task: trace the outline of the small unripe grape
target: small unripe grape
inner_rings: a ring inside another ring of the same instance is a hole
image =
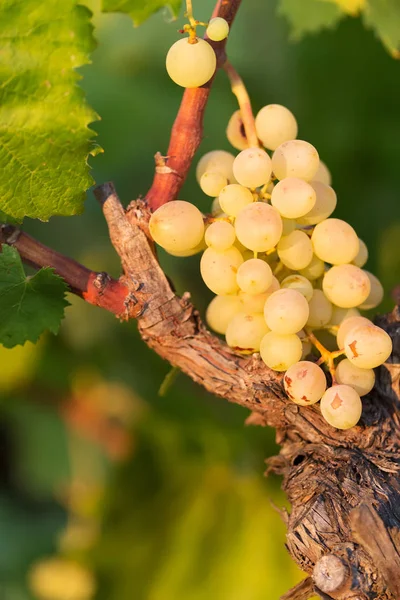
[[[272,192],[271,199],[271,203],[280,213],[282,217],[293,219],[306,215],[313,207],[316,201],[316,194],[312,186],[303,180],[295,177],[289,177],[282,180],[276,184]]]
[[[249,189],[239,184],[230,184],[222,189],[219,196],[219,202],[223,211],[230,216],[236,217],[241,210],[246,206],[253,203],[254,200],[253,195]]]
[[[270,330],[283,335],[290,334],[294,334],[300,331],[306,325],[309,314],[309,306],[307,301],[303,295],[296,290],[288,289],[280,289],[269,296],[265,303],[264,312],[265,320]]]
[[[284,375],[284,384],[285,390],[290,399],[297,404],[303,406],[312,405],[320,400],[326,389],[327,384],[325,375],[322,369],[314,363],[309,361],[301,361],[291,366]]]
[[[332,426],[338,429],[345,430],[349,429],[357,424],[361,416],[362,410],[362,403],[360,397],[354,389],[347,385],[334,385],[325,392],[321,400],[321,412],[325,420]]]
[[[309,303],[311,299],[313,294],[313,288],[311,282],[306,278],[298,274],[292,274],[282,280],[281,284],[281,288],[293,289],[301,293]]]
[[[373,389],[375,382],[375,372],[371,369],[363,369],[358,367],[353,364],[346,358],[339,363],[336,369],[336,379],[339,384],[349,385],[361,396],[368,394]]]
[[[345,337],[344,346],[345,353],[348,359],[356,366],[367,369],[373,369],[384,363],[388,358],[392,351],[392,342],[390,336],[382,329],[373,325],[362,325],[349,331]]]
[[[211,19],[206,30],[206,33],[210,40],[218,42],[223,40],[228,37],[229,31],[229,24],[224,18],[220,17],[216,17]]]
[[[299,273],[311,281],[315,281],[317,279],[322,276],[325,271],[325,263],[319,258],[314,254],[310,262],[304,269],[299,269]]]
[[[260,294],[266,292],[272,283],[272,279],[273,275],[270,266],[264,261],[260,259],[253,259],[247,260],[239,267],[237,274],[237,282],[241,290],[250,294]]]
[[[282,105],[274,104],[270,104],[262,108],[258,113],[255,120],[256,131],[258,137],[266,148],[270,150],[274,150],[283,143],[296,138],[298,131],[297,121],[291,111]]]
[[[313,328],[317,329],[322,327],[326,325],[330,320],[332,315],[332,305],[321,290],[314,289],[312,297],[309,303],[309,315],[307,323],[307,326]]]
[[[216,55],[211,45],[206,41],[197,37],[195,43],[191,43],[188,38],[185,37],[174,43],[169,50],[166,59],[166,66],[168,74],[175,83],[186,88],[193,88],[202,86],[210,80],[214,74],[216,67]]]
[[[216,221],[209,226],[206,230],[205,235],[205,243],[216,250],[221,251],[229,249],[234,244],[236,237],[235,230],[233,226],[226,221]]]
[[[317,171],[313,178],[313,181],[321,182],[327,186],[331,186],[332,182],[332,180],[330,172],[328,168],[325,163],[321,160]]]
[[[297,334],[282,335],[271,331],[265,335],[261,341],[260,348],[260,355],[265,364],[270,368],[276,371],[285,371],[292,365],[296,363],[301,359],[302,353],[302,344],[300,339]]]
[[[195,248],[201,241],[204,235],[204,227],[203,216],[196,206],[186,201],[176,200],[167,203],[159,207],[151,216],[149,223],[150,232],[155,242],[162,247],[172,251],[184,251]]]
[[[349,263],[357,256],[359,249],[359,240],[355,231],[349,224],[342,220],[334,218],[329,218],[317,224],[314,230],[311,238],[315,254],[322,260],[335,265],[339,265]]]
[[[233,168],[234,175],[238,182],[242,185],[249,188],[256,188],[265,184],[270,181],[272,168],[270,156],[265,151],[259,148],[247,148],[238,154],[234,161]]]
[[[256,202],[247,206],[240,211],[236,218],[235,225],[236,235],[240,242],[247,248],[256,252],[265,252],[275,247],[281,237],[282,231],[282,220],[277,210],[266,203]]]
[[[307,234],[299,230],[295,230],[287,236],[283,236],[280,240],[277,246],[278,255],[282,263],[291,270],[296,270],[303,269],[309,265],[313,256],[313,248],[310,239]]]
[[[297,219],[299,224],[307,226],[314,225],[328,218],[335,210],[337,203],[337,197],[333,188],[318,181],[310,181],[309,184],[314,190],[316,194],[316,201],[312,209],[307,213]]]
[[[206,313],[206,321],[209,327],[219,334],[225,334],[229,323],[237,313],[243,311],[243,306],[237,295],[229,295],[227,296],[215,296],[208,306]]]
[[[365,243],[359,237],[359,249],[358,253],[352,262],[355,265],[361,268],[365,265],[368,259],[368,249]]]
[[[202,156],[197,165],[196,170],[196,178],[199,184],[202,176],[205,172],[217,172],[223,175],[227,179],[229,183],[233,183],[236,181],[233,174],[233,163],[235,159],[234,155],[232,153],[222,150],[215,150],[209,152]]]
[[[367,300],[371,287],[370,281],[366,273],[354,265],[348,264],[342,264],[331,268],[325,273],[322,284],[324,293],[331,302],[340,307],[345,308],[352,308],[360,305]]]
[[[207,287],[216,294],[221,295],[227,295],[235,293],[239,290],[236,279],[237,270],[243,261],[243,257],[237,248],[232,247],[224,251],[218,251],[209,247],[204,252],[200,262],[200,267],[201,275]]]
[[[237,109],[232,115],[228,123],[226,131],[226,135],[228,140],[233,147],[240,151],[248,148],[249,146],[246,136],[244,132],[243,121],[241,115],[241,111]]]
[[[299,140],[290,140],[280,145],[275,151],[272,157],[272,169],[275,176],[280,180],[290,177],[296,177],[308,181],[312,180],[318,169],[319,163],[319,156],[317,151],[312,145],[305,141]]]
[[[343,320],[340,325],[337,335],[337,344],[339,349],[344,349],[344,342],[347,335],[351,330],[356,328],[362,325],[373,325],[371,321],[365,317],[359,316],[352,316]]]
[[[200,186],[202,190],[206,195],[214,197],[219,195],[221,191],[228,183],[227,179],[223,174],[216,172],[206,171],[202,176],[200,180]]]
[[[243,353],[253,353],[259,351],[261,341],[264,336],[269,330],[261,314],[250,314],[241,312],[234,316],[228,325],[226,332],[226,341],[229,346]]]
[[[369,310],[375,308],[382,302],[384,295],[384,290],[382,285],[379,280],[376,276],[369,272],[365,270],[362,272],[366,274],[370,282],[370,292],[366,300],[359,306],[363,310]]]

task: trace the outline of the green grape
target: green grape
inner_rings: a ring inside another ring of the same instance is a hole
[[[296,219],[305,215],[312,209],[316,201],[316,194],[312,186],[304,180],[294,177],[289,177],[282,180],[276,184],[272,192],[271,199],[271,204],[278,210],[282,217],[292,219]]]
[[[303,276],[296,274],[292,274],[282,280],[281,285],[282,289],[283,288],[293,289],[299,292],[305,297],[308,302],[311,300],[313,293],[313,288],[311,283],[308,279]]]
[[[275,151],[272,157],[272,169],[275,176],[280,180],[290,177],[295,177],[308,181],[312,180],[318,169],[319,163],[319,156],[317,151],[312,145],[305,141],[299,140],[291,140],[281,144]]]
[[[208,306],[206,313],[206,322],[211,329],[220,334],[225,334],[229,323],[237,313],[243,311],[243,306],[237,295],[229,295],[227,296],[215,296]]]
[[[325,295],[322,291],[318,289],[314,289],[312,297],[309,303],[309,316],[307,322],[307,326],[314,329],[318,329],[324,327],[330,320],[332,316],[332,312],[333,308],[331,302],[327,299]]]
[[[298,131],[297,121],[291,111],[285,107],[277,104],[270,104],[262,108],[258,113],[255,119],[256,132],[258,137],[266,148],[270,150],[274,150],[283,143],[296,138]]]
[[[328,168],[325,163],[321,160],[317,171],[313,178],[313,181],[317,182],[321,182],[327,186],[331,186],[332,182],[331,174]]]
[[[249,189],[239,184],[230,184],[222,189],[219,196],[219,203],[223,211],[229,216],[236,217],[243,208],[249,204],[253,204],[254,200],[253,195]]]
[[[357,424],[361,416],[362,410],[362,403],[360,397],[354,389],[347,385],[335,385],[326,391],[322,397],[320,405],[322,414],[325,420],[332,426],[338,429],[345,430],[349,429]]]
[[[309,264],[304,268],[299,270],[299,273],[311,281],[315,281],[324,274],[325,270],[325,263],[319,258],[314,254]]]
[[[252,148],[250,147],[240,152],[236,157],[233,166],[234,175],[237,181],[242,185],[249,188],[256,188],[269,182],[272,170],[270,157],[265,151],[259,148]]]
[[[206,171],[202,176],[200,180],[200,186],[203,192],[207,195],[213,197],[218,196],[221,191],[228,183],[228,182],[225,176],[218,172]]]
[[[294,334],[300,331],[306,325],[309,315],[309,306],[307,301],[301,293],[292,289],[280,289],[269,296],[266,301],[264,309],[264,315],[267,324],[270,330],[283,335],[290,334]]]
[[[339,363],[336,369],[336,379],[339,384],[343,384],[351,386],[358,394],[360,396],[366,395],[373,389],[375,382],[375,372],[371,369],[359,368],[346,358]]]
[[[379,280],[376,276],[369,272],[365,270],[362,272],[366,274],[370,282],[370,292],[368,296],[364,302],[358,307],[363,310],[369,310],[375,308],[382,302],[384,295],[384,290],[382,285]]]
[[[210,21],[206,30],[206,33],[210,40],[217,42],[223,40],[227,38],[229,33],[229,24],[224,18],[220,17],[213,17]]]
[[[226,221],[215,221],[206,229],[205,236],[205,243],[216,250],[223,251],[228,249],[235,244],[236,237],[235,230],[233,226]]]
[[[243,262],[243,257],[237,248],[233,247],[223,251],[218,251],[210,247],[205,250],[202,256],[200,263],[200,269],[203,280],[207,287],[217,295],[227,295],[235,293],[239,290],[236,279],[236,274],[239,267]]]
[[[284,335],[271,331],[266,334],[261,341],[260,348],[260,355],[265,364],[270,368],[276,371],[285,371],[291,366],[299,361],[302,355],[302,344],[298,335],[294,334]]]
[[[199,210],[192,204],[186,201],[176,200],[167,203],[159,207],[151,216],[149,223],[150,232],[155,242],[169,251],[178,252],[189,250],[194,248],[200,244],[204,235],[204,225],[203,216]]]
[[[382,328],[372,325],[363,325],[350,329],[345,338],[344,343],[344,348],[346,356],[355,366],[366,369],[372,369],[377,367],[384,363],[389,357],[392,351],[392,342],[390,337]]]
[[[227,179],[229,183],[235,183],[236,181],[233,174],[233,163],[235,159],[234,155],[232,153],[222,150],[215,150],[209,152],[202,156],[196,167],[196,178],[199,184],[203,174],[207,172],[217,172],[223,175]]]
[[[331,268],[325,273],[322,284],[324,293],[332,303],[342,308],[351,308],[359,306],[368,299],[371,288],[371,284],[367,274],[358,267],[350,264],[342,264]]]
[[[316,201],[312,209],[303,216],[298,218],[297,220],[300,225],[309,226],[317,224],[326,219],[334,212],[337,204],[337,197],[333,188],[319,181],[310,181],[309,183],[316,194]]]
[[[355,231],[349,224],[342,220],[334,218],[329,218],[317,224],[315,227],[311,238],[315,254],[322,260],[333,265],[340,265],[351,262],[357,256],[359,249],[359,240]]]
[[[228,325],[226,332],[226,341],[229,346],[243,353],[251,353],[258,352],[260,348],[260,342],[264,336],[269,330],[261,314],[250,314],[242,312],[234,316]]]
[[[186,88],[193,88],[202,86],[212,78],[215,72],[217,62],[215,53],[211,45],[206,41],[200,38],[196,38],[195,42],[191,42],[189,38],[185,37],[174,43],[169,50],[166,59],[166,65],[167,71],[171,79],[177,84]]]
[[[310,239],[307,234],[299,230],[295,230],[287,236],[281,238],[277,246],[277,253],[282,263],[291,270],[297,270],[306,268],[311,262],[313,255],[313,248]]]
[[[283,227],[281,218],[277,210],[268,204],[256,202],[247,206],[240,211],[236,218],[235,225],[236,235],[239,241],[247,248],[255,252],[265,252],[275,247],[281,236]]]
[[[337,344],[339,349],[344,349],[344,342],[347,335],[351,330],[362,325],[372,325],[372,322],[368,319],[364,317],[355,315],[357,316],[350,316],[343,320],[340,325],[337,335]]]
[[[292,401],[299,405],[304,406],[311,405],[319,401],[323,395],[326,389],[327,383],[325,375],[322,369],[314,363],[309,361],[301,361],[292,365],[286,372],[284,378],[284,387],[287,394]]]
[[[273,276],[272,271],[268,263],[260,259],[255,259],[254,258],[245,261],[239,268],[237,274],[237,282],[241,290],[250,294],[260,294],[266,292],[271,285]]]

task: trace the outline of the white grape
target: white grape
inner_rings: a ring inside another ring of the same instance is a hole
[[[240,211],[236,218],[235,225],[236,235],[240,242],[247,248],[256,252],[265,252],[275,247],[282,235],[282,220],[277,210],[268,204],[259,202],[255,202],[247,206]]]
[[[316,181],[321,182],[327,186],[331,186],[332,182],[332,179],[331,174],[328,168],[325,163],[321,160],[317,171],[313,178],[313,181]]]
[[[325,271],[325,263],[319,258],[314,254],[310,262],[304,269],[299,269],[299,273],[311,281],[314,281],[323,275]]]
[[[301,293],[292,289],[280,289],[269,296],[265,303],[264,312],[265,320],[270,330],[283,335],[297,333],[306,325],[309,314],[309,306],[307,301]]]
[[[366,245],[363,241],[364,240],[359,239],[359,249],[358,253],[354,259],[353,259],[352,263],[361,268],[365,265],[368,259],[368,249]]]
[[[373,389],[375,382],[375,374],[373,369],[363,369],[354,365],[350,360],[346,358],[339,363],[336,369],[336,379],[339,384],[343,384],[351,386],[358,394],[360,396],[366,395]]]
[[[243,122],[240,110],[236,110],[232,115],[228,123],[226,131],[226,135],[228,140],[232,146],[236,149],[240,151],[250,147],[244,132]]]
[[[331,302],[327,299],[325,295],[322,291],[318,289],[314,289],[312,297],[309,303],[309,315],[307,323],[307,327],[315,328],[317,329],[323,327],[330,321],[332,314],[332,310],[333,308]]]
[[[382,302],[384,295],[384,290],[382,284],[376,276],[369,272],[364,270],[363,272],[366,274],[370,282],[370,292],[366,300],[359,306],[363,310],[369,310],[375,308]]]
[[[204,238],[202,238],[201,242],[196,246],[193,248],[188,249],[179,251],[168,248],[164,248],[165,251],[169,254],[176,257],[189,257],[204,251],[205,250],[207,246],[206,246]]]
[[[309,265],[313,256],[313,248],[310,239],[307,234],[298,230],[296,230],[288,235],[281,238],[277,246],[277,252],[280,259],[283,264],[290,269],[295,270],[303,269]]]
[[[235,229],[231,224],[226,221],[215,221],[206,229],[205,236],[205,243],[216,250],[221,251],[226,250],[231,247],[234,243],[236,238]]]
[[[219,334],[225,334],[229,323],[237,313],[243,311],[243,307],[241,302],[237,295],[220,296],[216,295],[207,307],[206,316],[206,320],[209,327]]]
[[[392,351],[392,342],[390,337],[382,328],[372,325],[362,325],[350,330],[347,334],[344,341],[344,348],[347,358],[356,366],[367,369],[370,368],[375,368],[384,363],[389,357]]]
[[[241,210],[246,206],[253,203],[254,201],[253,195],[249,189],[239,184],[230,184],[222,189],[219,196],[219,202],[223,211],[230,216],[236,217]]]
[[[301,225],[309,226],[314,225],[328,218],[335,210],[337,203],[337,197],[333,188],[318,181],[310,181],[309,183],[316,193],[316,201],[312,209],[307,213],[297,219],[298,223]]]
[[[265,303],[267,299],[271,294],[280,289],[280,285],[279,282],[275,276],[272,276],[272,282],[268,289],[264,293],[258,294],[249,294],[243,291],[239,291],[238,296],[243,306],[243,311],[251,313],[262,313],[264,309]]]
[[[308,279],[301,275],[297,274],[292,274],[282,280],[281,284],[281,288],[293,289],[301,293],[305,297],[308,302],[311,300],[313,293],[313,288],[311,283]]]
[[[283,226],[282,235],[286,236],[293,232],[296,228],[296,221],[292,219],[289,219],[282,217],[282,222]]]
[[[233,174],[233,163],[235,159],[234,155],[232,153],[222,150],[215,150],[209,152],[202,156],[196,167],[196,178],[199,184],[202,176],[205,172],[217,172],[222,174],[227,179],[229,183],[235,183],[236,181]]]
[[[228,183],[226,177],[221,173],[217,172],[207,171],[202,176],[200,180],[200,186],[203,192],[207,195],[213,197],[218,196],[221,191]]]
[[[326,389],[327,384],[326,377],[322,369],[314,363],[309,361],[301,361],[291,366],[286,372],[284,378],[284,387],[287,394],[292,401],[299,405],[305,406],[314,404],[320,400]]]
[[[221,217],[221,215],[225,214],[220,205],[218,196],[213,200],[211,207],[211,212],[212,216],[217,217]]]
[[[303,360],[312,353],[312,345],[308,338],[307,334],[303,329],[296,334],[300,339],[302,343],[302,354],[301,359]]]
[[[200,267],[201,275],[207,287],[217,295],[226,295],[236,293],[238,289],[236,278],[236,274],[239,267],[243,261],[243,257],[237,248],[233,247],[223,251],[218,251],[210,247],[205,250],[202,256],[200,263]]]
[[[235,315],[227,326],[226,335],[226,341],[229,346],[243,353],[253,353],[259,351],[261,341],[264,336],[269,330],[261,314],[250,314],[242,312]]]
[[[210,40],[218,42],[223,40],[227,38],[229,33],[229,24],[224,18],[220,17],[213,17],[210,21],[206,30],[206,33]]]
[[[360,315],[359,311],[355,308],[342,308],[337,306],[333,306],[332,316],[329,322],[329,327],[336,327],[340,326],[343,321],[350,318],[355,316],[359,317]]]
[[[342,220],[334,218],[329,218],[317,224],[314,230],[311,238],[315,254],[322,260],[335,265],[339,265],[349,263],[356,257],[359,250],[359,240],[355,231],[349,224]]]
[[[174,43],[169,50],[166,59],[166,65],[167,71],[171,79],[177,84],[186,88],[193,88],[201,86],[208,82],[213,76],[215,72],[217,62],[215,53],[211,45],[205,40],[198,38],[192,43],[186,36]]]
[[[285,371],[292,365],[300,360],[302,355],[302,344],[300,339],[297,334],[282,335],[272,331],[266,334],[261,341],[260,348],[260,355],[265,364],[270,368],[276,371]]]
[[[272,192],[271,199],[271,203],[280,213],[282,217],[293,219],[306,215],[313,207],[316,201],[316,194],[312,186],[304,180],[294,177],[289,177],[282,180],[276,184]]]
[[[155,242],[166,249],[179,252],[195,248],[201,241],[204,235],[204,223],[202,214],[194,205],[185,201],[178,200],[171,201],[159,207],[151,216],[149,223],[150,232]]]
[[[367,300],[371,287],[370,281],[366,273],[354,265],[350,264],[342,264],[331,268],[325,273],[322,284],[323,290],[328,299],[334,304],[343,308],[348,308],[357,307]]]
[[[237,282],[241,290],[250,294],[259,294],[267,291],[271,284],[273,275],[270,266],[264,261],[260,259],[254,259],[254,258],[244,262],[239,268],[237,274]]]
[[[255,119],[256,132],[258,137],[266,148],[270,150],[274,150],[283,143],[296,138],[298,131],[297,121],[291,111],[282,105],[274,104],[270,104],[262,108],[258,113]]]
[[[360,397],[354,389],[347,385],[334,385],[325,392],[320,402],[321,412],[325,420],[332,426],[338,429],[345,430],[349,429],[357,424],[362,414],[362,403]]]
[[[251,147],[240,152],[236,157],[233,166],[234,175],[237,181],[242,185],[249,188],[256,188],[265,184],[270,180],[272,171],[271,160],[268,154],[263,149]]]
[[[280,180],[290,177],[296,177],[308,181],[312,180],[318,169],[319,163],[319,156],[317,151],[312,145],[305,141],[299,140],[290,140],[277,147],[272,157],[272,169],[275,176]]]
[[[365,317],[359,316],[352,316],[343,320],[340,325],[338,330],[337,337],[337,344],[339,349],[344,349],[344,342],[347,335],[351,330],[356,328],[362,325],[373,325],[371,321]]]

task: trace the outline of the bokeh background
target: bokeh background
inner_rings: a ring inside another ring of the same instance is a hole
[[[62,595],[52,600],[240,600],[275,600],[301,577],[285,550],[285,528],[271,503],[284,507],[279,478],[263,478],[265,458],[277,452],[272,430],[243,426],[247,411],[210,396],[180,373],[162,397],[158,390],[170,368],[140,341],[134,323],[120,324],[111,316],[72,297],[59,337],[44,336],[38,344],[0,351],[0,600],[39,600],[47,581],[58,580]],[[277,15],[275,0],[247,0],[242,6],[228,43],[229,56],[247,83],[255,109],[272,102],[285,104],[297,115],[301,137],[313,143],[330,168],[339,203],[336,215],[349,221],[371,249],[368,268],[380,277],[388,294],[381,311],[391,309],[390,291],[400,280],[399,236],[400,66],[357,19],[347,18],[335,31],[324,31],[295,44],[290,42],[287,23]],[[183,21],[171,22],[167,13],[162,11],[135,30],[128,15],[100,15],[93,1],[98,48],[93,55],[93,64],[82,69],[82,87],[103,120],[93,125],[105,153],[91,160],[95,182],[114,181],[124,203],[146,192],[152,179],[154,152],[166,152],[169,133],[182,93],[169,79],[164,68],[165,55]],[[83,216],[52,220],[47,224],[28,222],[25,228],[46,243],[94,268],[118,275],[119,267],[99,208],[89,192]],[[223,73],[218,74],[207,110],[201,153],[217,148],[231,149],[223,133],[236,104]],[[184,260],[161,255],[161,262],[181,293],[189,289],[196,304],[203,312],[210,297],[198,275],[198,257]],[[196,185],[193,170],[180,196],[206,210],[209,204]],[[194,0],[196,17],[207,21],[213,1]],[[76,590],[68,591],[65,582],[76,581]]]

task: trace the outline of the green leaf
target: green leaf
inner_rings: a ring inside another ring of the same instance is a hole
[[[182,0],[102,0],[102,10],[105,12],[121,12],[129,14],[133,20],[135,26],[138,26],[153,14],[166,6],[170,10],[173,17],[176,18],[180,10],[182,4]]]
[[[64,281],[49,268],[40,269],[33,277],[26,277],[18,251],[11,247],[3,244],[0,256],[0,341],[5,347],[10,348],[16,345],[23,344],[27,341],[36,342],[45,329],[57,334],[61,321],[64,316],[64,308],[69,305],[65,298],[67,287]]]
[[[74,69],[90,62],[88,54],[94,47],[93,28],[90,21],[91,13],[86,7],[76,5],[75,0],[1,0],[0,7],[1,32],[0,37],[0,168],[2,175],[0,183],[0,209],[10,216],[20,220],[26,216],[47,220],[53,215],[72,215],[82,212],[85,192],[93,183],[87,160],[92,148],[93,133],[87,125],[99,118],[86,102],[82,89],[76,84],[81,77]]]
[[[400,58],[400,4],[399,0],[367,0],[364,10],[364,21],[367,26],[373,28],[391,54],[396,58]]]
[[[284,0],[280,0],[278,7],[278,12],[288,20],[291,32],[291,39],[298,40],[308,33],[315,33],[324,28],[333,28],[340,20],[344,14],[337,4],[332,3],[321,0]]]

